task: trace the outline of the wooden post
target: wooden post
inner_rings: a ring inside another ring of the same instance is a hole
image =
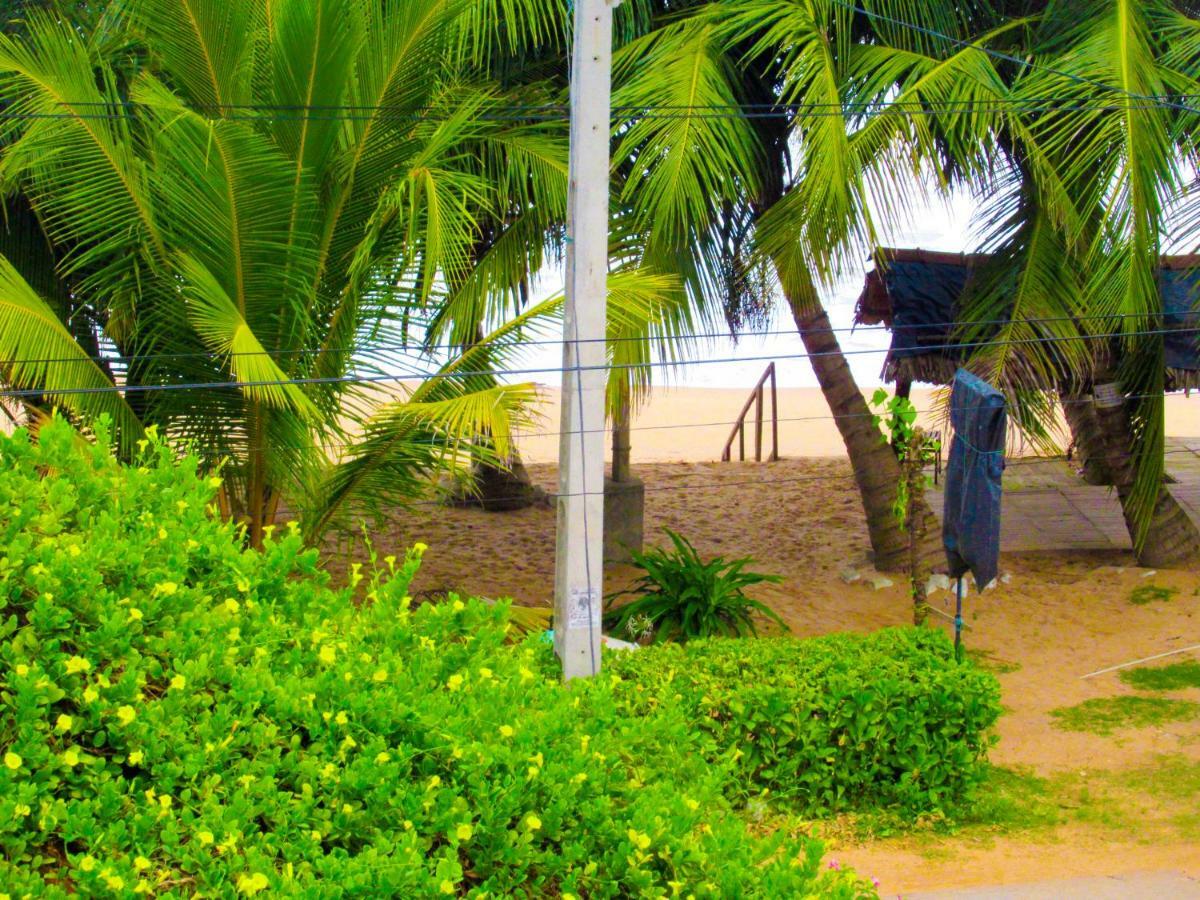
[[[604,455],[606,374],[606,289],[608,254],[609,158],[613,5],[605,0],[576,0],[570,94],[571,108],[565,312],[555,590],[554,646],[563,666],[564,679],[595,675],[599,672],[603,567]]]
[[[780,459],[779,452],[779,423],[777,391],[777,381],[774,361],[770,365],[771,398],[772,418],[772,450],[771,461],[777,461]]]
[[[761,382],[756,391],[756,414],[755,447],[755,458],[756,462],[762,462],[762,447],[764,416],[764,388]]]

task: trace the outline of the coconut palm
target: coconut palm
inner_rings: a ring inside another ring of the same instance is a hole
[[[967,343],[990,338],[971,365],[1005,386],[1026,425],[1047,421],[1046,385],[1063,384],[1068,417],[1116,487],[1140,563],[1152,566],[1180,565],[1200,553],[1200,534],[1164,484],[1164,344],[1158,270],[1169,235],[1168,206],[1186,198],[1185,165],[1194,152],[1195,111],[1190,104],[1200,66],[1200,23],[1168,0],[1108,0],[1087,4],[1059,2],[1038,5],[1019,31],[1006,36],[1025,63],[1001,62],[996,68],[1015,107],[999,126],[1001,153],[990,176],[979,183],[995,256],[969,299],[965,315],[978,322],[1007,321],[1001,326],[978,325],[963,332]],[[1096,406],[1078,399],[1095,391]]]
[[[1,264],[0,350],[9,361],[4,380],[86,420],[108,414],[127,447],[151,424],[175,440],[192,442],[212,465],[225,460],[223,500],[257,546],[285,496],[315,539],[344,513],[412,498],[429,475],[464,462],[465,438],[486,431],[499,458],[532,393],[530,387],[501,385],[480,372],[506,359],[525,322],[509,323],[396,401],[363,383],[392,377],[451,286],[479,277],[481,261],[473,257],[484,221],[506,222],[514,188],[544,206],[560,185],[547,182],[536,151],[556,141],[552,125],[511,115],[514,99],[469,56],[471,9],[450,0],[394,4],[373,0],[249,0],[233,3],[186,0],[131,0],[114,5],[84,40],[65,17],[30,13],[21,35],[0,38],[0,96],[4,104],[0,177],[11,205],[26,204],[45,241],[39,254],[12,252]],[[543,234],[520,234],[503,260],[492,259],[485,280],[489,292],[519,282],[545,243]],[[498,182],[479,160],[504,160],[509,180]],[[38,283],[49,253],[55,290]],[[541,8],[531,0],[524,7],[533,22]]]
[[[873,246],[878,221],[903,217],[924,167],[943,161],[946,150],[960,171],[978,170],[980,149],[935,140],[898,106],[872,94],[886,76],[862,71],[866,52],[888,59],[892,90],[906,89],[905,102],[942,92],[973,67],[967,54],[940,61],[926,42],[900,40],[869,17],[831,0],[742,0],[726,3],[719,0],[670,16],[664,26],[624,49],[617,59],[618,102],[667,109],[701,108],[694,115],[648,115],[623,132],[623,156],[632,160],[624,199],[639,212],[653,255],[669,255],[674,247],[699,246],[687,287],[694,293],[722,299],[706,308],[724,308],[732,327],[762,314],[772,281],[784,296],[847,448],[865,509],[877,567],[892,570],[905,565],[908,540],[893,512],[900,470],[893,451],[875,423],[820,302],[819,285],[830,283]],[[968,28],[955,3],[920,3],[922,20],[961,34]],[[924,77],[901,87],[899,59],[925,67]],[[858,90],[872,98],[860,115],[843,111]],[[913,4],[898,0],[871,5],[898,14],[911,13]]]

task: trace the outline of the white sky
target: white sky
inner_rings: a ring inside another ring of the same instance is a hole
[[[741,338],[736,345],[730,340],[713,340],[703,356],[710,360],[733,358],[735,362],[694,364],[676,370],[656,369],[655,383],[689,387],[753,387],[770,361],[775,360],[780,387],[817,387],[816,379],[808,359],[793,358],[805,352],[787,309],[780,305],[767,331],[787,333]],[[850,274],[834,290],[825,292],[825,306],[860,387],[880,385],[884,354],[891,338],[884,329],[858,329],[855,333],[840,330],[852,327],[855,302],[862,290],[866,261],[860,271]],[[960,252],[972,248],[970,223],[973,205],[969,197],[955,197],[949,204],[937,200],[916,210],[910,226],[883,237],[883,245]],[[561,366],[561,345],[549,344],[532,349],[522,361],[522,368],[551,369]],[[547,295],[562,288],[562,274],[543,280]],[[529,376],[540,383],[557,385],[560,379],[552,373]]]

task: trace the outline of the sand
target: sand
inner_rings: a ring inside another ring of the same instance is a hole
[[[782,423],[780,463],[717,463],[728,426],[701,428],[657,427],[733,420],[746,391],[676,390],[656,397],[639,415],[633,443],[636,473],[646,481],[646,527],[651,539],[666,525],[687,535],[704,554],[753,555],[759,568],[786,579],[757,593],[786,619],[797,636],[907,624],[912,612],[901,584],[880,590],[841,578],[847,567],[867,568],[868,540],[847,460],[817,391],[780,391],[781,414],[801,421]],[[1046,777],[1149,770],[1166,754],[1200,763],[1200,720],[1121,732],[1111,738],[1063,731],[1054,726],[1050,710],[1129,691],[1114,675],[1080,679],[1094,670],[1200,641],[1200,577],[1194,572],[1157,572],[1149,582],[1179,589],[1174,601],[1136,607],[1128,602],[1130,591],[1149,580],[1127,554],[1006,555],[1001,562],[1009,582],[968,601],[969,644],[1016,669],[1001,675],[1005,708],[992,760]],[[1170,822],[1181,801],[1186,811],[1198,798],[1158,797],[1150,790],[1129,800],[1144,807],[1144,827],[1126,835],[1077,823],[1037,835],[1000,835],[988,841],[931,838],[834,847],[833,857],[881,880],[885,897],[908,891],[1015,882],[1077,874],[1113,874],[1144,870],[1171,870],[1200,875],[1200,846]],[[430,548],[415,589],[445,589],[491,597],[509,596],[526,605],[548,605],[552,596],[555,513],[547,506],[507,514],[424,506],[375,539],[382,554],[422,539]],[[536,481],[554,487],[556,437],[529,437],[520,444]],[[1200,400],[1172,399],[1169,432],[1200,435]],[[633,570],[619,566],[606,574],[607,590],[627,584]],[[1200,701],[1200,689],[1175,695]],[[950,596],[942,592],[934,601],[949,608]],[[922,409],[930,406],[927,394],[916,399]]]
[[[732,428],[751,393],[747,388],[679,388],[657,390],[635,417],[632,441],[635,462],[718,461]],[[813,388],[782,388],[777,391],[779,410],[779,451],[783,457],[844,457],[845,449],[820,390]],[[558,388],[542,386],[541,421],[521,438],[520,448],[526,462],[556,462],[559,448],[560,412]],[[1169,436],[1200,436],[1200,397],[1175,394],[1167,399],[1167,432]],[[922,414],[918,422],[931,430],[945,427],[939,408],[942,391],[914,389],[911,400]],[[764,455],[771,447],[771,404],[769,390],[765,397]],[[747,453],[752,459],[754,446],[754,418],[751,410],[746,438]],[[735,443],[733,451],[736,460],[739,446]],[[1015,452],[1024,449],[1014,444]]]

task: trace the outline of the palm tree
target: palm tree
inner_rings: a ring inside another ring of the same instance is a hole
[[[981,184],[995,257],[966,308],[967,317],[981,323],[1007,320],[1000,328],[980,324],[963,332],[967,342],[991,339],[971,364],[1005,386],[1023,423],[1034,426],[1047,420],[1046,384],[1063,383],[1067,416],[1117,489],[1139,562],[1157,567],[1183,564],[1200,554],[1200,534],[1164,484],[1164,344],[1158,270],[1168,235],[1167,205],[1185,196],[1184,164],[1193,153],[1194,112],[1186,96],[1197,91],[1200,68],[1200,23],[1167,0],[1108,0],[1086,4],[1054,2],[1035,8],[1019,32],[1008,35],[1025,64],[1001,63],[996,70],[1014,107],[999,128],[1002,161]],[[1081,404],[1078,398],[1095,392],[1095,406]]]
[[[519,233],[505,258],[473,259],[483,221],[506,221],[512,184],[534,197],[545,184],[544,169],[529,148],[554,139],[538,116],[512,116],[513,97],[471,60],[473,10],[449,0],[395,4],[372,0],[250,0],[234,3],[183,0],[129,0],[82,38],[64,17],[30,13],[22,34],[0,37],[0,96],[5,107],[0,166],[10,203],[25,198],[50,251],[61,290],[57,297],[33,288],[41,256],[13,254],[1,261],[0,351],[11,360],[4,380],[86,420],[108,414],[127,447],[151,424],[175,440],[193,443],[212,465],[225,461],[223,499],[257,546],[285,495],[314,541],[341,516],[411,499],[433,473],[463,464],[469,436],[487,432],[500,459],[533,391],[478,374],[506,358],[529,320],[508,323],[449,361],[400,400],[382,399],[366,381],[391,378],[452,285],[482,277],[489,292],[520,281],[545,243],[544,235]],[[500,184],[478,162],[502,158],[511,178]],[[536,19],[538,0],[530,0],[523,7]]]
[[[893,512],[901,472],[895,454],[878,427],[846,361],[819,297],[819,285],[833,282],[851,260],[867,253],[875,240],[877,215],[892,220],[904,215],[923,166],[940,164],[947,148],[958,167],[968,171],[977,165],[977,150],[929,140],[902,110],[914,98],[941,91],[969,67],[966,55],[939,61],[929,46],[911,40],[902,42],[866,15],[831,0],[718,0],[672,13],[664,26],[631,45],[617,58],[618,102],[667,110],[700,108],[691,115],[649,115],[624,131],[621,156],[631,160],[625,198],[638,212],[654,256],[669,256],[676,247],[699,246],[687,285],[695,295],[712,297],[704,308],[724,308],[732,327],[764,310],[764,286],[773,277],[787,304],[847,448],[862,499],[877,568],[892,571],[906,566],[908,539]],[[859,90],[870,96],[886,80],[895,92],[903,63],[925,65],[925,76],[893,106],[874,97],[859,115],[844,111]],[[965,29],[954,2],[921,4],[924,21],[959,32]],[[873,3],[878,10],[900,14],[912,10],[909,2]],[[869,51],[881,68],[867,73],[861,61]],[[937,553],[932,539],[925,556]]]

